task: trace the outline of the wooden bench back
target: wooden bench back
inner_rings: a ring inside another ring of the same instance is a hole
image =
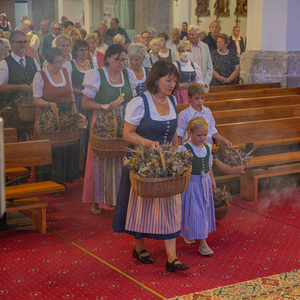
[[[300,116],[300,103],[295,105],[275,106],[256,108],[239,109],[222,111],[214,111],[213,116],[215,120],[217,125],[221,124],[232,123],[244,122],[260,120],[274,119],[285,118],[296,117]]]
[[[216,111],[220,111],[238,109],[245,109],[252,108],[267,107],[276,106],[293,105],[300,104],[300,95],[283,95],[279,96],[274,96],[264,97],[258,98],[258,97],[242,99],[227,100],[206,102],[205,100],[204,106],[208,107],[212,112]],[[178,114],[183,110],[190,106],[189,102],[182,104],[177,104],[177,110]]]
[[[263,120],[238,123],[225,124],[217,125],[216,127],[219,133],[227,139],[231,141],[234,145],[241,144],[279,140],[296,138],[300,136],[300,117],[293,117],[291,118],[286,118],[270,120]]]
[[[268,96],[285,95],[300,94],[300,88],[298,87],[296,88],[284,88],[266,89],[238,91],[231,91],[219,93],[207,93],[205,96],[205,100],[208,101],[216,101],[230,99],[241,99],[245,98],[262,97]]]
[[[13,128],[6,128],[3,130],[4,134],[4,143],[11,143],[16,142],[18,141],[17,136],[17,129]]]
[[[27,167],[43,165],[52,164],[52,156],[51,141],[47,140],[36,140],[38,141],[33,141],[10,143],[5,144],[5,168]]]
[[[281,83],[279,82],[275,82],[271,83],[267,83],[249,84],[241,84],[231,85],[211,86],[209,92],[210,93],[215,93],[232,91],[249,90],[265,89],[270,88],[281,88]]]

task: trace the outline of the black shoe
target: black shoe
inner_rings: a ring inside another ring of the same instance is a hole
[[[150,256],[150,255],[146,256],[142,256],[140,255],[144,253],[148,251],[145,249],[141,250],[138,254],[135,248],[134,249],[132,255],[135,258],[142,263],[146,264],[150,264],[154,263],[154,261]]]
[[[171,272],[186,270],[190,269],[188,268],[190,267],[181,263],[177,264],[174,264],[178,261],[180,260],[176,259],[175,259],[171,262],[173,263],[166,262],[166,271]]]

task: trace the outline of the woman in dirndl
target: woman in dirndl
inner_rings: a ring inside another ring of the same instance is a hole
[[[57,48],[49,48],[44,55],[47,62],[47,68],[36,73],[33,82],[33,94],[35,102],[37,106],[37,118],[41,117],[44,112],[51,109],[55,112],[58,110],[63,113],[72,111],[77,112],[72,86],[71,78],[66,69],[62,67],[63,61],[63,55],[61,50]],[[78,143],[73,145],[62,147],[52,148],[52,165],[43,166],[38,169],[38,177],[39,181],[51,180],[58,183],[69,181],[79,178],[79,166]],[[37,129],[35,125],[34,132],[34,138],[38,140]]]
[[[113,223],[113,230],[116,232],[125,232],[135,237],[135,245],[132,256],[142,263],[149,264],[155,262],[146,251],[145,238],[150,238],[164,241],[167,255],[166,270],[171,272],[190,269],[189,267],[183,264],[177,259],[176,250],[176,237],[180,236],[181,220],[181,194],[163,198],[145,198],[138,196],[131,187],[128,169],[124,167],[120,184],[118,198]],[[177,120],[176,99],[172,94],[178,86],[179,74],[175,66],[170,61],[159,61],[154,64],[146,80],[147,91],[134,99],[126,106],[125,123],[123,134],[123,139],[131,144],[131,147],[137,146],[138,142],[143,144],[148,148],[152,148],[158,150],[163,141],[172,142],[174,146],[177,146],[176,134]],[[130,156],[130,152],[126,155]]]
[[[177,49],[180,56],[180,59],[172,63],[177,67],[179,71],[180,77],[180,83],[179,87],[175,93],[178,103],[188,103],[188,94],[187,90],[190,84],[195,82],[203,85],[203,78],[201,68],[194,62],[192,62],[190,58],[191,54],[191,44],[188,42],[183,42],[179,44]]]
[[[83,84],[85,88],[83,91],[83,108],[89,110],[93,111],[91,126],[92,128],[98,117],[103,114],[107,114],[104,104],[108,104],[117,99],[120,95],[124,93],[124,102],[113,110],[111,113],[124,117],[125,113],[125,107],[132,97],[136,95],[135,89],[137,85],[136,79],[133,72],[125,68],[127,60],[126,56],[127,52],[125,48],[119,44],[114,44],[109,47],[106,52],[103,60],[105,66],[97,70],[91,70],[86,73]],[[100,208],[112,209],[116,202],[123,163],[121,158],[102,158],[95,156],[89,144],[84,181],[83,194],[83,202],[92,204],[91,210],[93,214],[98,214],[101,212]]]
[[[82,108],[82,103],[83,95],[82,90],[84,89],[83,82],[85,74],[91,69],[95,69],[94,68],[93,62],[88,60],[89,50],[89,46],[86,40],[79,39],[74,42],[72,49],[72,54],[73,60],[66,62],[66,68],[71,75],[75,101],[78,113],[83,114],[87,119],[89,125],[92,119],[92,112],[86,110]],[[86,160],[88,143],[89,137],[89,132],[90,124],[88,127],[80,131],[79,154],[79,168],[84,170]]]
[[[133,71],[137,80],[138,86],[137,84],[136,91],[137,95],[138,95],[146,91],[146,86],[145,82],[150,70],[148,68],[144,68],[142,65],[144,60],[147,53],[147,48],[143,45],[140,43],[133,43],[129,45],[128,50],[129,63],[130,63],[129,69]]]

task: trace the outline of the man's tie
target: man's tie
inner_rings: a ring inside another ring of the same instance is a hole
[[[19,61],[21,66],[24,68],[25,68],[24,60],[22,57]]]

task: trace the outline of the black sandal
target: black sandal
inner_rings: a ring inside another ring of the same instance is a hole
[[[190,267],[181,263],[177,264],[175,264],[175,263],[180,260],[178,260],[177,258],[173,260],[172,263],[166,262],[166,271],[171,272],[186,270],[190,269],[188,268]]]
[[[145,249],[142,250],[138,253],[135,248],[134,249],[132,255],[135,258],[142,263],[146,264],[150,264],[154,263],[154,261],[151,257],[150,255],[146,256],[142,256],[140,255],[147,252],[147,250]]]

